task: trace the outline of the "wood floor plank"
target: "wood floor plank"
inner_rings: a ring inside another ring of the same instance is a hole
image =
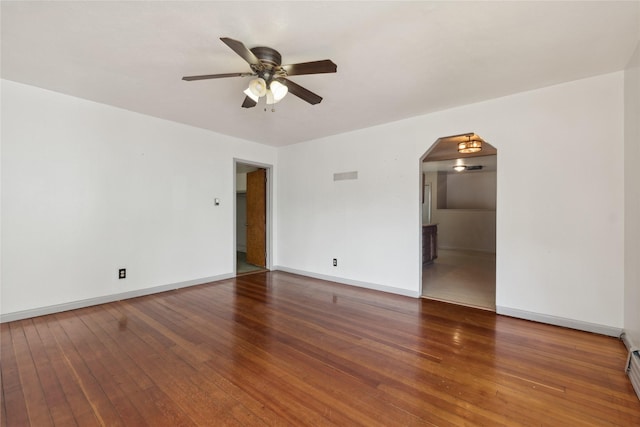
[[[51,420],[54,425],[59,425],[72,426],[77,424],[67,401],[66,397],[46,352],[41,338],[34,323],[23,323],[25,336],[29,346],[33,361],[44,395],[45,402],[50,411]]]
[[[81,426],[86,425],[100,425],[98,420],[88,399],[70,368],[63,351],[56,340],[50,329],[57,323],[54,316],[44,316],[33,319],[34,325],[40,337],[44,350],[47,355],[50,365],[57,378],[71,413],[76,424]]]
[[[6,412],[3,416],[7,423],[6,425],[29,425],[28,411],[24,394],[24,387],[20,377],[13,347],[13,340],[11,336],[11,324],[0,324],[2,336],[0,341],[2,348],[0,355],[1,359],[0,368],[2,372],[2,380],[3,402]]]
[[[144,328],[147,323],[143,321],[130,320],[127,326],[128,331],[122,333],[120,341],[130,358],[135,358],[143,371],[153,374],[153,381],[157,389],[173,401],[177,407],[182,409],[195,424],[203,425],[208,419],[217,419],[227,425],[237,424],[228,412],[226,407],[237,404],[236,400],[230,404],[226,404],[226,400],[231,400],[225,393],[214,387],[206,387],[205,378],[195,375],[196,371],[187,365],[175,349],[159,346],[154,354],[149,352],[149,337],[141,338],[145,336]],[[113,328],[109,330],[105,327],[105,332],[113,335],[117,333]],[[102,322],[103,326],[108,322]]]
[[[487,311],[372,291],[281,272],[268,272],[2,325],[1,373],[3,425],[146,425],[297,426],[304,425],[429,426],[623,426],[640,425],[640,404],[622,368],[627,354],[621,342],[613,338],[496,315]]]
[[[260,339],[258,334],[252,334],[251,328],[246,328],[242,333],[236,332],[236,336],[244,336],[240,343],[236,337],[236,346],[241,345],[240,353],[254,356],[254,360],[258,360],[257,364],[260,362],[261,352],[259,348],[252,348],[251,344],[253,338]],[[272,346],[270,349],[269,355],[262,354],[263,358],[271,359],[270,362],[273,362],[273,366],[269,366],[269,371],[280,369],[284,370],[276,375],[278,377],[283,377],[289,374],[288,372],[283,372],[295,364],[289,362],[286,358],[286,352],[280,353]],[[211,331],[215,336],[223,339],[228,338],[230,339],[234,337],[225,337],[221,331]],[[295,383],[297,377],[302,375],[298,372],[293,372],[290,381]],[[265,367],[258,367],[256,372],[259,373],[267,370]],[[311,368],[310,364],[305,364],[306,371]],[[340,414],[336,409],[333,414],[334,417]],[[202,319],[197,319],[198,323],[202,325]],[[203,327],[206,328],[208,324],[204,323]],[[337,402],[337,406],[339,406],[341,402]],[[197,317],[192,314],[192,318]],[[367,408],[371,410],[375,408]],[[407,414],[403,414],[402,415],[407,416]],[[374,422],[372,419],[370,423]],[[319,386],[317,384],[313,386]]]
[[[48,324],[50,330],[58,346],[64,367],[65,372],[79,388],[81,393],[89,404],[91,411],[101,425],[123,425],[117,410],[113,405],[105,391],[107,384],[101,384],[92,372],[92,365],[98,356],[87,353],[81,353],[74,343],[86,340],[96,340],[95,336],[87,330],[82,323],[77,321],[76,316],[81,313],[73,312],[67,312],[53,316],[55,321]],[[81,399],[76,402],[81,404]]]
[[[128,393],[137,392],[139,387],[133,388],[134,380],[129,377],[122,367],[121,361],[113,357],[105,342],[82,320],[91,316],[97,309],[92,307],[80,316],[70,319],[62,325],[86,365],[117,413],[120,422],[126,426],[130,425],[143,426],[147,424],[134,403],[130,400]],[[76,333],[81,328],[83,337],[91,333],[91,339],[76,339]],[[122,388],[123,383],[128,385]]]
[[[46,426],[51,426],[53,423],[49,408],[46,403],[43,387],[38,376],[38,374],[25,334],[25,330],[29,329],[32,320],[23,320],[18,322],[11,324],[11,335],[15,358],[21,383],[28,386],[23,387],[24,396],[27,409],[29,422],[31,425]]]
[[[320,360],[302,352],[297,348],[292,347],[285,337],[274,341],[269,348],[269,358],[277,368],[285,371],[280,376],[289,376],[294,379],[301,378],[317,389],[322,389],[326,394],[331,395],[335,394],[340,403],[346,395],[353,396],[362,391],[363,382],[359,378],[352,377],[335,381],[336,369]],[[223,340],[235,339],[237,350],[243,354],[262,353],[264,349],[251,345],[260,340],[260,333],[255,331],[252,325],[247,325],[241,333],[236,329],[235,337],[226,334],[221,330],[216,330],[197,315],[193,313],[193,303],[189,307],[196,322],[209,329],[211,335]],[[366,401],[367,399],[357,400],[352,399],[351,404],[361,409],[363,413],[375,415],[375,422],[371,419],[369,423],[382,422],[385,426],[402,420],[401,424],[409,424],[413,421],[419,421],[419,418],[398,409],[381,412],[377,406]],[[242,340],[238,340],[238,336],[242,336]],[[258,372],[265,371],[259,368]],[[259,357],[267,357],[266,354]]]
[[[176,406],[172,394],[173,387],[164,390],[161,386],[169,381],[162,370],[154,372],[156,378],[152,378],[147,375],[149,365],[148,361],[158,357],[158,353],[151,352],[148,346],[139,347],[136,343],[137,337],[129,333],[129,320],[127,320],[127,327],[123,327],[121,312],[115,310],[115,318],[107,312],[114,309],[112,306],[104,306],[95,312],[91,319],[83,319],[93,332],[113,350],[113,354],[118,356],[119,363],[123,369],[122,388],[128,398],[142,416],[148,425],[155,426],[196,425],[186,411]],[[130,320],[135,323],[135,319]]]
[[[2,375],[0,370],[0,388],[2,388],[0,391],[0,400],[1,398],[0,407],[0,426],[4,426],[8,425],[7,416],[6,417],[7,408],[5,403],[6,401],[4,395],[4,390],[1,385],[2,383]]]

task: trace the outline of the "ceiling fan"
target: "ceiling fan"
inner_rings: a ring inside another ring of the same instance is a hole
[[[186,76],[181,79],[187,81],[235,77],[242,77],[255,76],[256,78],[251,81],[248,88],[244,92],[246,96],[242,105],[245,108],[251,108],[257,105],[259,98],[266,96],[266,104],[274,104],[282,99],[289,92],[307,102],[313,105],[321,102],[323,98],[286,78],[290,76],[323,73],[333,73],[337,71],[337,65],[330,60],[324,60],[286,65],[281,65],[281,56],[279,52],[269,47],[256,47],[249,49],[241,42],[230,38],[222,37],[221,40],[249,64],[251,72],[228,73],[192,76]]]

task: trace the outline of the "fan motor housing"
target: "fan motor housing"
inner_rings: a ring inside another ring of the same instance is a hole
[[[281,56],[279,52],[274,49],[267,47],[254,47],[249,50],[264,64],[273,68],[279,67],[281,64]]]

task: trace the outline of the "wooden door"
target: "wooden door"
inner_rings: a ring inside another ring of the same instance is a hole
[[[259,169],[253,172],[247,173],[247,191],[246,195],[247,201],[247,262],[254,265],[266,268],[266,169]]]

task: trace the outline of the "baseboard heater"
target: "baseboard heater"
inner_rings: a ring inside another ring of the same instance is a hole
[[[640,399],[640,348],[632,348],[629,354],[626,366],[626,371],[631,381],[633,387],[639,399]]]

